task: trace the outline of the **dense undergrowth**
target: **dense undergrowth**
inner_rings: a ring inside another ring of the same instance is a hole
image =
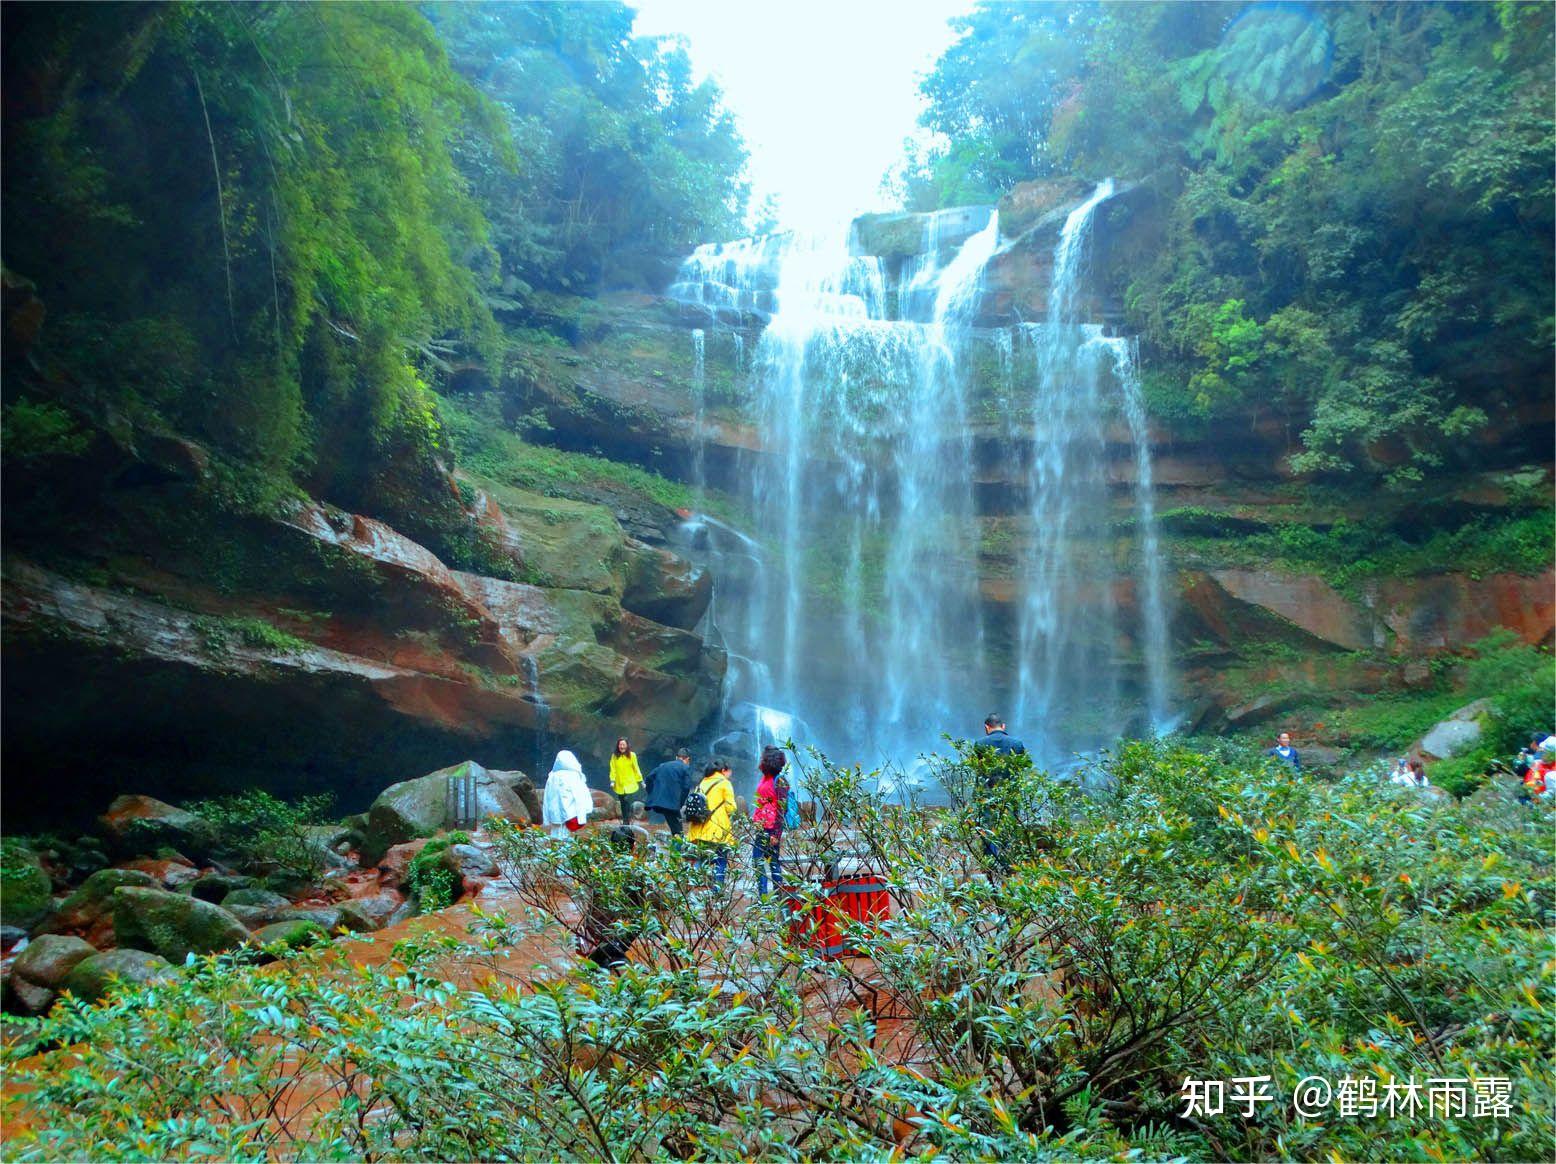
[[[1551,969],[1546,934],[1556,897],[1549,845],[1550,809],[1494,798],[1451,804],[1361,779],[1313,783],[1247,754],[1134,743],[1102,764],[1116,790],[1092,800],[1072,784],[1017,766],[987,792],[988,759],[962,756],[939,767],[964,810],[910,811],[882,799],[869,776],[816,763],[803,776],[823,823],[790,836],[790,859],[859,857],[891,886],[895,915],[876,932],[852,934],[867,959],[827,962],[788,941],[780,907],[709,889],[677,849],[623,850],[598,833],[559,847],[533,829],[499,833],[527,914],[482,920],[467,942],[403,947],[386,967],[346,968],[336,952],[304,952],[262,972],[215,960],[194,963],[179,981],[126,992],[94,1008],[68,1001],[8,1050],[10,1136],[10,1159],[238,1158],[867,1157],[948,1152],[960,1158],[1192,1157],[1542,1159],[1552,1152]],[[577,917],[636,943],[619,977],[588,968],[496,977],[483,989],[462,989],[442,977],[448,959],[490,959],[534,929]],[[1217,1115],[1185,1114],[1184,1080],[1267,1076],[1269,1100]],[[1322,1115],[1296,1115],[1292,1089],[1306,1075],[1330,1080],[1336,1097]],[[1428,1080],[1459,1080],[1465,1109],[1428,1106]],[[1375,1105],[1339,1108],[1340,1091]],[[998,863],[983,855],[986,835],[1001,847]]]

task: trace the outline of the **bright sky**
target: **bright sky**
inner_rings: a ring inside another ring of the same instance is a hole
[[[784,226],[823,230],[864,211],[887,207],[878,183],[901,154],[903,139],[917,132],[918,81],[955,37],[947,19],[970,9],[972,0],[788,0],[760,5],[729,0],[627,0],[640,11],[634,30],[641,35],[683,35],[698,76],[713,74],[749,148],[754,208],[768,192],[780,198],[779,217]]]

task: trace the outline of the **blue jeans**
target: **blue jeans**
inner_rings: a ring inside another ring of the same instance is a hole
[[[757,871],[759,895],[765,897],[769,889],[768,871],[771,871],[772,884],[776,888],[781,888],[784,884],[780,850],[781,834],[765,831],[758,832],[753,845],[753,860]]]
[[[711,861],[715,871],[715,888],[721,889],[725,883],[731,846],[709,842],[698,842],[697,847],[699,851],[700,863],[705,864]]]

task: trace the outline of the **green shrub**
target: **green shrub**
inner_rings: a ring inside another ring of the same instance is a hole
[[[188,809],[207,822],[215,833],[213,848],[243,869],[255,873],[285,873],[313,881],[323,873],[328,859],[314,828],[325,822],[334,797],[325,793],[288,802],[259,789],[248,789],[236,795],[194,803]]]
[[[468,844],[471,840],[467,833],[457,831],[431,839],[412,859],[407,869],[406,888],[416,899],[421,912],[433,912],[447,907],[453,903],[460,888],[456,874],[443,863],[443,855],[454,844]]]
[[[1548,921],[1556,902],[1548,805],[1445,803],[1362,776],[1318,784],[1238,748],[1128,742],[1084,775],[1095,793],[1017,762],[962,752],[939,760],[939,771],[966,795],[951,809],[900,803],[881,794],[883,775],[800,757],[795,775],[821,808],[820,823],[785,837],[795,909],[824,906],[809,865],[844,846],[888,887],[893,916],[845,933],[866,958],[830,961],[789,935],[787,906],[753,907],[729,889],[711,894],[693,856],[673,846],[621,847],[597,831],[559,845],[535,829],[494,828],[523,911],[514,921],[476,914],[471,935],[398,946],[392,963],[346,969],[340,949],[295,954],[263,973],[212,958],[194,963],[180,980],[123,993],[92,1009],[70,1001],[6,1047],[9,1114],[16,1159],[220,1156],[233,1159],[554,1158],[855,1159],[937,1154],[966,1158],[1326,1158],[1545,1159],[1556,1069],[1552,1067]],[[1326,1079],[1506,1080],[1508,1113],[1470,1118],[1405,1112],[1297,1118],[1292,1088],[1310,1074]],[[506,977],[520,942],[600,931],[634,938],[627,967]],[[1185,1115],[1184,1080],[1269,1076],[1273,1100],[1250,1113]],[[278,1102],[305,1081],[315,1100],[285,1126],[272,1118]],[[1004,858],[994,864],[980,842],[992,834]]]

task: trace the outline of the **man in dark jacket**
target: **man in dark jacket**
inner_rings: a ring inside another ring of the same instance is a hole
[[[984,738],[977,744],[992,748],[1001,755],[1024,754],[1026,750],[1022,741],[1009,735],[1004,722],[998,715],[990,713],[984,721]]]
[[[676,758],[660,764],[649,772],[646,783],[645,806],[647,810],[658,813],[673,836],[682,836],[681,808],[689,791],[695,784],[690,765],[690,751],[684,746],[677,750]]]

